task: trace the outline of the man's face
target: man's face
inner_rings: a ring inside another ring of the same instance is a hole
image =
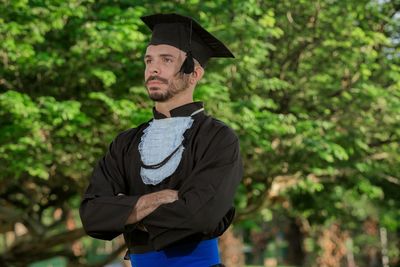
[[[184,52],[172,46],[166,45],[148,45],[144,59],[146,68],[145,71],[145,83],[149,96],[153,101],[162,102],[168,101],[174,96],[185,90],[189,85],[187,76],[179,72],[181,66],[186,56]]]

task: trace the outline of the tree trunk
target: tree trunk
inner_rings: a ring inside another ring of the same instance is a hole
[[[303,265],[305,257],[305,254],[302,246],[304,237],[300,227],[299,223],[295,218],[291,218],[290,220],[289,227],[287,234],[288,248],[287,263],[288,265],[301,266]]]
[[[245,259],[243,249],[243,243],[241,238],[235,236],[234,232],[232,227],[229,227],[225,233],[221,236],[219,242],[219,246],[221,254],[221,259],[223,264],[227,267],[242,267],[245,263]]]
[[[346,242],[347,237],[348,239],[347,234],[341,231],[340,227],[336,222],[328,228],[323,231],[318,241],[320,247],[322,251],[321,255],[317,259],[316,266],[321,267],[336,267],[341,266],[341,263],[344,259],[347,253]]]

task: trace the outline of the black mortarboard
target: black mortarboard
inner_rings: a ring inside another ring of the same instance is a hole
[[[187,53],[187,60],[192,56],[204,67],[210,57],[234,57],[230,50],[220,41],[207,31],[192,18],[172,13],[173,14],[157,14],[141,17],[141,19],[153,32],[149,45],[154,45],[165,44],[173,46]],[[189,71],[183,71],[186,73],[191,73],[193,67],[189,66]],[[186,59],[182,68],[188,63]],[[190,65],[194,62],[189,62]]]

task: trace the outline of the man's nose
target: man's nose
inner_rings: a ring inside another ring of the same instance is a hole
[[[160,74],[160,68],[159,68],[157,63],[155,62],[149,66],[149,71],[151,75]]]

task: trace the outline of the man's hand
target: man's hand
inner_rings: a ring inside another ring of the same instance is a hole
[[[178,200],[178,191],[169,189],[165,189],[160,191],[144,195],[139,198],[136,204],[127,220],[125,224],[131,224],[136,223],[140,221],[160,206],[160,205],[174,202],[174,201]]]

